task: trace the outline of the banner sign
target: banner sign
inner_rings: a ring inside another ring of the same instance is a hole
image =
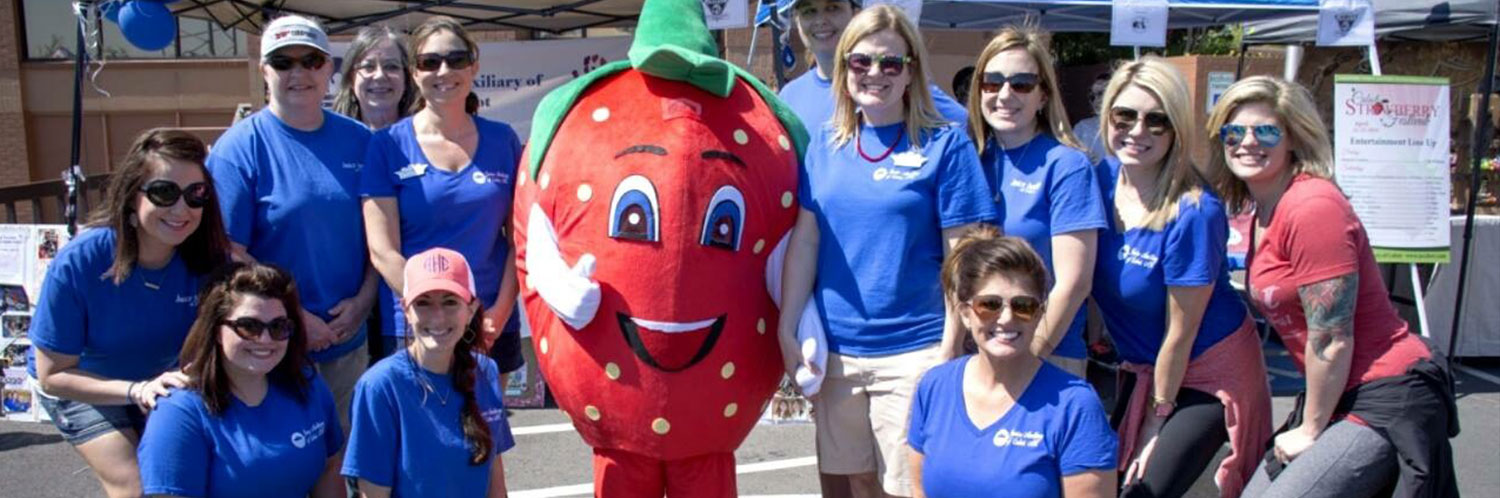
[[[34,391],[27,372],[31,344],[29,340],[29,327],[40,288],[48,268],[60,250],[71,238],[65,225],[28,225],[0,224],[0,376],[4,376],[0,388],[0,419],[27,421],[46,419],[45,413],[33,402],[39,394]]]
[[[714,30],[743,28],[749,26],[749,13],[748,0],[701,0],[708,29]]]
[[[1336,75],[1334,97],[1335,177],[1363,223],[1379,262],[1437,263],[1449,260],[1449,211],[1450,193],[1449,170],[1450,86],[1447,78],[1400,76]]]
[[[513,127],[523,142],[527,140],[532,116],[542,97],[564,84],[609,62],[625,59],[632,37],[601,37],[553,40],[480,43],[479,71],[474,82],[473,91],[480,100],[480,116],[506,123]],[[336,42],[331,44],[337,67],[342,67],[342,59],[349,42]],[[330,88],[329,103],[341,74],[335,73]]]
[[[1374,44],[1375,26],[1375,11],[1369,0],[1321,0],[1319,8],[1317,38],[1316,45],[1321,46],[1368,46]]]
[[[1162,47],[1166,46],[1166,35],[1168,20],[1168,0],[1121,0],[1112,3],[1111,33],[1110,46],[1139,46]]]

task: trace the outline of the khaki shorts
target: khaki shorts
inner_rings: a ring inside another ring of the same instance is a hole
[[[939,361],[938,345],[915,351],[880,357],[857,357],[834,354],[829,356],[826,376],[814,403],[819,471],[826,474],[843,475],[877,473],[887,494],[911,496],[912,480],[908,466],[907,424],[915,388],[923,373]]]

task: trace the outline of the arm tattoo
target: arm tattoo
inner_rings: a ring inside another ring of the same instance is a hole
[[[1321,360],[1330,361],[1323,353],[1336,336],[1347,339],[1353,335],[1353,317],[1358,289],[1358,273],[1354,272],[1349,274],[1298,287],[1298,293],[1303,305],[1309,338]]]

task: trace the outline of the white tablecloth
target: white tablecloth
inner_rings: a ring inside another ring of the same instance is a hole
[[[1474,261],[1468,268],[1467,291],[1464,298],[1464,315],[1454,356],[1500,356],[1500,215],[1476,216],[1471,252]],[[1461,261],[1465,217],[1455,216],[1450,219],[1451,233],[1451,263],[1439,266],[1428,285],[1425,303],[1434,343],[1444,351],[1448,351],[1459,277],[1458,265]]]

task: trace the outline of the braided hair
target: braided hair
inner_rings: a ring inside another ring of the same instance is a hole
[[[464,437],[469,444],[470,456],[469,461],[471,465],[480,465],[488,461],[491,455],[493,446],[489,426],[482,414],[476,399],[475,387],[479,370],[477,360],[472,352],[482,330],[483,317],[481,312],[476,312],[466,328],[465,333],[454,347],[451,372],[453,388],[462,395],[461,420]]]

